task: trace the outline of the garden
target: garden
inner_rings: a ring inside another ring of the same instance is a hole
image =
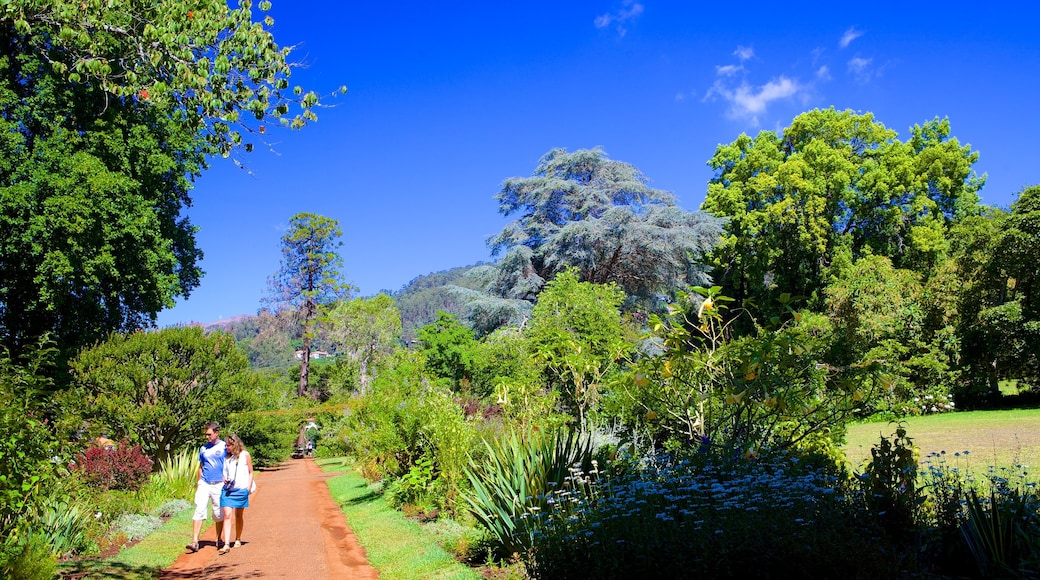
[[[339,221],[306,211],[291,216],[280,240],[281,260],[256,315],[222,325],[157,326],[157,315],[200,286],[202,252],[187,216],[192,184],[211,160],[248,152],[272,127],[301,128],[316,120],[319,95],[289,84],[290,50],[274,43],[269,15],[257,21],[251,5],[165,0],[119,8],[92,1],[0,2],[6,50],[0,58],[0,347],[0,577],[34,579],[114,574],[153,578],[182,549],[140,550],[144,543],[186,523],[203,429],[213,419],[247,443],[257,468],[276,466],[308,438],[321,465],[350,468],[349,478],[329,481],[374,562],[386,563],[386,536],[366,535],[365,506],[413,531],[460,561],[488,578],[530,579],[664,577],[679,578],[1034,578],[1040,575],[1040,503],[1036,472],[1040,364],[1040,186],[1024,187],[1007,209],[983,205],[977,152],[954,137],[948,118],[913,125],[904,139],[869,113],[828,108],[799,113],[786,128],[741,135],[712,152],[705,198],[698,211],[687,211],[632,164],[612,159],[601,149],[550,149],[527,176],[505,178],[494,200],[510,221],[486,242],[493,260],[418,277],[398,291],[358,297],[345,277]],[[415,577],[380,563],[385,577]]]

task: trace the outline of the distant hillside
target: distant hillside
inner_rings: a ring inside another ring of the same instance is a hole
[[[448,286],[459,286],[477,290],[475,283],[467,278],[467,274],[473,269],[488,264],[481,262],[473,265],[454,268],[417,277],[392,295],[402,317],[402,338],[406,341],[413,340],[419,328],[436,320],[438,310],[453,314],[461,320],[464,307],[464,302],[450,290]]]
[[[479,290],[477,283],[466,277],[471,270],[488,264],[479,263],[468,266],[459,267],[416,277],[397,291],[390,293],[402,316],[402,339],[407,342],[414,339],[419,328],[436,320],[438,310],[448,312],[462,319],[465,303],[448,287],[457,286]],[[246,314],[242,314],[199,325],[208,330],[218,330],[232,334],[246,352],[252,365],[257,368],[282,367],[295,363],[294,353],[301,343],[299,329],[276,319]],[[335,352],[333,345],[325,344],[320,335],[314,339],[313,348]]]

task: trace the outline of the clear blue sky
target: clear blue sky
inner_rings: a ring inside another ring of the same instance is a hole
[[[828,106],[870,113],[905,140],[912,125],[949,116],[954,136],[981,154],[975,170],[989,175],[982,202],[1006,208],[1022,188],[1040,183],[1040,45],[1035,32],[1037,11],[1023,3],[975,2],[970,5],[918,3],[715,3],[648,0],[422,3],[273,0],[274,36],[306,64],[291,80],[323,94],[346,84],[349,93],[328,101],[317,123],[297,132],[272,132],[273,152],[262,147],[242,157],[248,172],[221,158],[197,181],[188,215],[196,226],[206,274],[189,299],[160,314],[159,326],[256,313],[269,276],[279,268],[279,241],[292,214],[308,211],[337,219],[343,228],[345,274],[363,296],[398,289],[416,276],[489,259],[485,241],[505,224],[493,198],[504,178],[530,175],[542,155],[555,146],[571,150],[601,146],[611,158],[634,164],[658,187],[676,193],[683,208],[697,210],[711,174],[706,164],[718,144],[763,130],[782,130],[799,112]]]

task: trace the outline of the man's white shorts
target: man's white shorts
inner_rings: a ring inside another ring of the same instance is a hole
[[[211,484],[199,479],[194,500],[196,508],[193,516],[193,520],[206,520],[207,499],[211,503],[214,521],[221,522],[224,518],[223,511],[220,507],[220,495],[223,484],[219,482]]]

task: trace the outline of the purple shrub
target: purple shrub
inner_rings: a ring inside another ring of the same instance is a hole
[[[135,491],[147,480],[152,468],[152,460],[144,454],[140,445],[131,446],[123,443],[113,448],[91,447],[77,455],[71,468],[79,473],[90,484],[105,490],[111,489]]]

